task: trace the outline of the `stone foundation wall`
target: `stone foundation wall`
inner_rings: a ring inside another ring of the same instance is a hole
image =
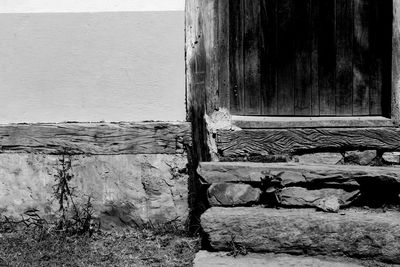
[[[137,126],[128,127],[130,132],[125,129],[118,128],[118,135],[113,130],[115,126],[110,126],[107,131],[91,128],[92,132],[86,131],[87,136],[80,130],[79,151],[77,145],[68,157],[72,163],[71,173],[73,177],[70,183],[74,189],[76,202],[83,203],[90,195],[94,208],[96,217],[100,220],[102,227],[109,228],[126,225],[131,226],[141,226],[149,223],[156,225],[174,221],[183,227],[188,220],[189,207],[188,202],[189,178],[187,148],[190,144],[190,128],[186,125],[148,123],[143,133]],[[74,147],[77,137],[53,132],[53,138],[44,138],[40,141],[40,152],[35,153],[35,147],[29,142],[38,142],[38,138],[32,138],[33,134],[24,125],[24,135],[20,135],[15,132],[7,137],[0,138],[0,144],[2,152],[0,156],[0,216],[20,217],[26,210],[35,209],[43,216],[50,217],[54,215],[59,207],[54,194],[55,176],[60,168],[62,156],[61,149],[54,145],[62,142],[64,148]],[[124,149],[120,151],[117,149],[110,153],[110,147],[123,144]],[[136,136],[132,132],[139,131],[144,134]],[[99,155],[106,150],[106,155]],[[144,124],[139,124],[142,130]],[[44,133],[49,131],[41,129]],[[98,140],[102,138],[108,141]],[[98,146],[101,142],[103,147]],[[99,154],[95,155],[93,151]]]
[[[92,196],[96,214],[102,221],[102,225],[140,225],[150,222],[154,224],[176,220],[184,223],[188,216],[188,177],[186,168],[187,160],[185,155],[109,155],[105,156],[72,156],[72,170],[74,177],[70,183],[75,188],[77,202],[83,202],[87,196]],[[54,198],[53,187],[56,183],[54,175],[58,172],[60,156],[27,154],[1,154],[0,159],[0,210],[2,215],[18,217],[28,209],[37,209],[41,214],[52,215],[57,211],[58,203]]]

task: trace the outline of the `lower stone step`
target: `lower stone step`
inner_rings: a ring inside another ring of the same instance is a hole
[[[259,207],[235,208],[224,208],[214,207],[207,210],[201,217],[201,225],[208,237],[211,247],[218,251],[231,251],[233,247],[238,247],[251,252],[286,253],[298,255],[312,255],[347,256],[360,259],[372,259],[389,263],[400,264],[400,212],[395,211],[379,212],[369,210],[353,209],[345,210],[339,214],[318,212],[312,209],[270,209]]]
[[[342,258],[338,259],[334,258],[320,258],[314,257],[294,256],[286,254],[278,254],[266,253],[264,254],[252,253],[235,257],[223,252],[215,252],[201,251],[196,254],[194,262],[194,267],[204,267],[225,266],[246,267],[250,266],[255,267],[291,267],[289,266],[298,267],[311,267],[309,266],[318,267],[351,267],[374,266],[374,267],[381,266],[388,266],[374,262],[358,262],[354,260]]]

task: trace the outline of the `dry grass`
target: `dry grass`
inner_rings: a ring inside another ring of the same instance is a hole
[[[199,248],[199,239],[187,237],[184,233],[180,232],[157,231],[153,230],[122,230],[111,232],[100,232],[96,233],[91,237],[68,237],[52,234],[40,235],[32,229],[26,229],[10,233],[4,233],[0,234],[0,266],[192,266],[192,262],[195,254]]]

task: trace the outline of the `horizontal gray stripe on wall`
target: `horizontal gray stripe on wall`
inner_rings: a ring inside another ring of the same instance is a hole
[[[0,153],[33,153],[56,154],[64,153],[75,154],[109,155],[124,154],[179,154],[184,153],[184,147],[191,144],[191,128],[189,123],[184,122],[178,123],[156,122],[149,122],[147,123],[72,123],[50,124],[16,124],[0,126]]]

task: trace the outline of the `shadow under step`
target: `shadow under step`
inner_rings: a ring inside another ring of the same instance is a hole
[[[239,207],[233,208],[211,207],[201,217],[201,225],[208,239],[211,248],[217,251],[231,251],[233,247],[239,247],[251,252],[262,253],[286,253],[296,255],[306,255],[345,256],[360,259],[371,259],[394,264],[400,264],[400,212],[392,211],[383,213],[369,210],[357,209],[351,209],[345,210],[340,213],[330,213],[318,212],[313,209],[271,209],[259,207]]]

